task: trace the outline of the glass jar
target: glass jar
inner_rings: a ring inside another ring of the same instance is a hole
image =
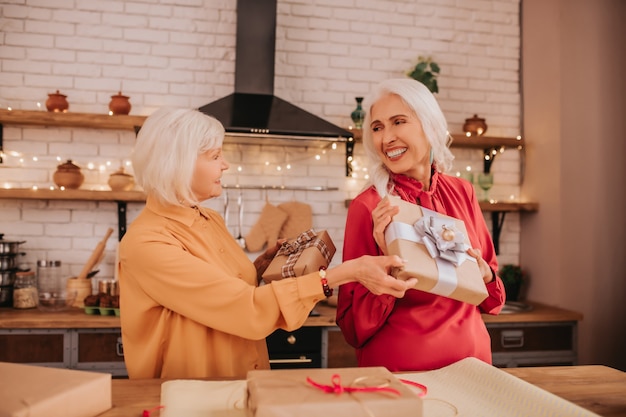
[[[66,287],[67,277],[64,275],[60,261],[39,260],[37,264],[39,307],[42,310],[58,310],[67,308],[74,300],[69,300]]]
[[[23,272],[16,272],[16,275],[13,287],[13,307],[17,309],[28,309],[37,307],[38,303],[38,293],[36,272],[32,271],[27,271]]]

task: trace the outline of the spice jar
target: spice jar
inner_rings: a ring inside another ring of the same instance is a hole
[[[36,273],[33,271],[20,272],[16,272],[16,274],[13,289],[13,307],[17,309],[28,309],[37,307],[38,303],[38,294]]]

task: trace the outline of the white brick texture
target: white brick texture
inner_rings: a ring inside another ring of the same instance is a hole
[[[477,114],[487,119],[489,136],[517,136],[520,132],[519,47],[519,0],[460,1],[401,0],[278,0],[275,94],[338,125],[348,127],[356,96],[365,96],[372,85],[385,78],[403,77],[420,56],[430,56],[441,65],[439,101],[453,132],[460,132],[464,119]],[[30,110],[43,109],[47,94],[59,90],[68,96],[71,112],[107,113],[110,96],[120,91],[131,97],[132,113],[146,115],[162,106],[198,107],[232,92],[234,80],[236,2],[223,0],[115,1],[103,2],[98,0],[17,2],[0,0],[0,107]],[[345,178],[344,146],[340,143],[337,150],[308,148],[225,145],[231,169],[225,176],[226,184],[310,186],[339,187],[338,191],[319,192],[289,191],[244,191],[244,234],[255,224],[266,198],[273,203],[296,200],[312,204],[315,229],[328,229],[339,250],[334,263],[340,260],[346,211],[344,200],[355,196],[365,183],[363,170],[356,169],[357,178]],[[0,187],[52,187],[52,175],[57,164],[70,158],[83,168],[86,189],[106,189],[107,175],[127,162],[134,142],[134,133],[85,129],[4,126],[3,147],[6,154],[0,169]],[[63,260],[70,274],[76,274],[108,227],[115,227],[116,233],[109,241],[99,277],[112,277],[117,235],[116,203],[0,200],[0,231],[10,239],[24,239],[27,263],[45,258]],[[520,195],[521,159],[518,151],[508,150],[496,158],[492,168],[496,180],[491,195],[501,200]],[[519,215],[508,214],[502,232],[500,263],[519,262]],[[482,151],[455,148],[455,173],[470,165],[475,173],[482,169]],[[128,204],[128,222],[134,218],[143,204]],[[356,144],[356,166],[365,166],[361,145]],[[236,209],[232,204],[228,224],[235,234]],[[222,197],[205,204],[223,212]],[[236,200],[236,191],[228,190],[231,201]]]

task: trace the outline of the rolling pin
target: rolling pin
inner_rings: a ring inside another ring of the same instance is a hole
[[[77,277],[78,280],[86,280],[88,274],[101,258],[104,252],[105,247],[107,241],[112,234],[114,229],[109,228],[104,238],[99,242],[85,265],[80,273]]]

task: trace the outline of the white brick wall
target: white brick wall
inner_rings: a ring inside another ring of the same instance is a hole
[[[519,0],[462,1],[336,0],[278,0],[275,94],[338,125],[348,126],[355,96],[362,96],[380,79],[403,76],[420,55],[432,56],[441,66],[439,100],[453,132],[460,132],[464,120],[476,113],[487,119],[489,135],[514,136],[520,133],[519,54]],[[132,113],[147,115],[162,105],[197,107],[233,92],[236,9],[234,1],[215,0],[135,1],[19,2],[0,0],[0,108],[36,110],[56,88],[69,97],[70,111],[106,113],[110,96],[120,90],[131,97]],[[363,185],[363,179],[344,178],[343,144],[337,150],[327,149],[319,161],[315,159],[316,149],[239,145],[226,146],[231,168],[224,181],[231,184],[314,186],[325,185],[340,188],[335,192],[267,192],[268,201],[276,204],[294,199],[312,204],[316,229],[328,228],[340,252],[345,214],[344,199],[353,197]],[[4,150],[23,153],[23,161],[8,154],[0,168],[0,184],[17,187],[49,186],[58,159],[72,159],[84,168],[86,188],[106,187],[107,176],[127,160],[134,141],[133,133],[84,129],[4,126]],[[116,203],[0,200],[0,231],[10,239],[23,239],[27,262],[42,258],[61,259],[70,269],[68,273],[77,273],[109,226],[116,228]],[[497,180],[491,195],[501,198],[519,194],[520,160],[517,150],[499,154],[492,168]],[[519,261],[519,216],[508,214],[501,237],[501,263]],[[254,224],[263,205],[265,193],[244,190],[244,234]],[[455,172],[470,164],[476,173],[482,165],[482,151],[456,149]],[[111,277],[116,235],[109,242],[99,277]],[[143,205],[129,204],[128,218],[131,222]],[[221,212],[223,198],[206,203]],[[229,224],[235,233],[235,208],[232,204]],[[357,144],[357,162],[363,163],[362,148]],[[275,170],[289,162],[293,169]],[[236,200],[236,192],[230,191],[231,202]]]

